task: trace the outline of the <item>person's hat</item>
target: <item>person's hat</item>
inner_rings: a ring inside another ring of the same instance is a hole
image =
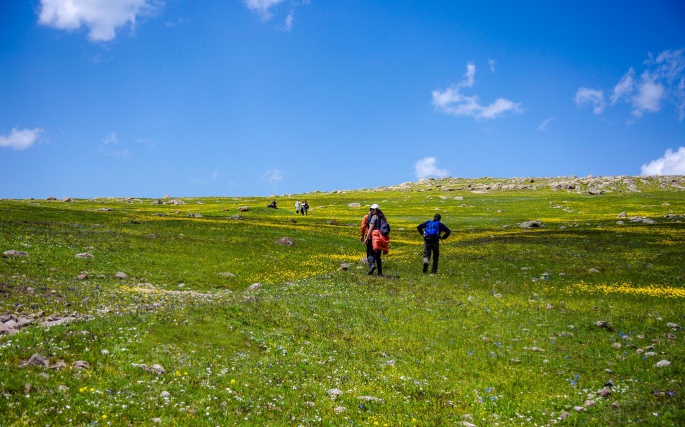
[[[370,209],[379,209],[379,205],[375,204],[372,204],[370,207]]]

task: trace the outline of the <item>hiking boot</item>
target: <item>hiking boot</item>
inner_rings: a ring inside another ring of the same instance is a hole
[[[371,267],[367,274],[369,275],[373,275],[374,272],[376,268],[375,266],[371,266]]]
[[[424,274],[427,273],[428,269],[428,264],[423,264],[423,272]]]

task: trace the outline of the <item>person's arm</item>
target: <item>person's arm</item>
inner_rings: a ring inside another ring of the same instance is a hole
[[[368,215],[365,215],[363,218],[360,231],[360,243],[364,243],[365,237],[366,237],[367,227],[367,223]]]
[[[374,215],[371,220],[366,236],[364,241],[365,243],[368,242],[375,227],[376,219],[377,217]]]
[[[428,221],[427,221],[423,223],[418,225],[417,228],[418,232],[423,236],[425,228],[426,228]]]
[[[451,233],[450,229],[446,226],[444,224],[440,223],[440,230],[444,233],[440,239],[443,240],[447,238],[448,238]]]

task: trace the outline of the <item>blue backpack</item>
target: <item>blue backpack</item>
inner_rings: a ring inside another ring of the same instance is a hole
[[[427,238],[431,238],[438,237],[440,232],[439,221],[429,221],[426,226],[425,230],[424,231],[424,237]]]
[[[387,221],[383,219],[381,219],[380,224],[380,232],[383,236],[387,237],[389,235],[390,231],[390,227]]]

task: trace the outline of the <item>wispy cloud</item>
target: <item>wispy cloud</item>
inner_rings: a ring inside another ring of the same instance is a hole
[[[476,66],[469,61],[466,66],[467,70],[462,81],[449,87],[443,91],[437,90],[432,92],[432,102],[435,108],[441,112],[459,117],[464,116],[487,120],[496,118],[508,112],[517,113],[522,113],[521,102],[514,102],[504,98],[500,98],[488,105],[481,105],[479,99],[478,95],[468,96],[461,93],[462,89],[472,87],[475,82]]]
[[[181,18],[175,21],[167,21],[165,25],[168,27],[174,27],[190,22],[190,20],[185,18]]]
[[[282,171],[278,168],[277,168],[265,171],[263,175],[262,176],[262,180],[267,181],[274,183],[276,183],[282,180],[283,180],[283,175]]]
[[[551,121],[555,120],[555,118],[549,118],[547,119],[546,119],[539,125],[537,129],[538,131],[542,131],[546,129],[548,125]]]
[[[134,138],[133,141],[139,144],[147,146],[150,150],[154,150],[157,148],[157,144],[153,139],[147,138]]]
[[[415,176],[419,179],[430,177],[437,177],[442,178],[448,176],[449,172],[445,169],[439,169],[437,166],[437,161],[435,157],[427,157],[418,161],[414,164]]]
[[[606,105],[604,94],[603,90],[597,90],[584,87],[580,87],[577,92],[574,99],[576,104],[580,106],[589,105],[593,106],[593,111],[595,115],[601,114],[604,109]]]
[[[664,156],[658,159],[654,160],[647,164],[641,166],[641,175],[685,175],[685,147],[679,147],[678,151],[674,152],[670,149],[667,149]]]
[[[292,29],[294,17],[294,11],[291,11],[287,16],[283,27],[284,31],[289,31]]]
[[[39,23],[56,29],[72,31],[79,29],[83,26],[88,28],[88,38],[94,42],[102,42],[114,39],[118,28],[128,26],[135,30],[136,18],[153,15],[164,3],[160,0],[40,0],[41,4],[39,18]]]
[[[244,0],[247,7],[253,12],[258,14],[264,21],[271,19],[273,15],[272,9],[276,6],[283,2],[285,0]]]
[[[635,70],[632,66],[622,77],[612,90],[610,105],[614,105],[621,101],[625,102],[632,107],[631,114],[635,117],[642,117],[645,112],[655,113],[660,111],[665,103],[670,102],[675,107],[679,121],[685,120],[685,59],[683,49],[674,51],[666,50],[654,58],[650,54],[644,64],[646,68],[637,79]],[[593,105],[595,114],[601,114],[605,105],[602,91],[582,88],[578,92],[582,90],[598,92],[602,92],[601,104],[590,94],[584,104],[589,103]],[[578,93],[575,101],[578,103]]]
[[[101,154],[109,157],[122,158],[127,158],[131,156],[131,152],[127,149],[120,149],[114,148],[119,146],[119,140],[116,133],[112,133],[102,139],[101,143],[98,148],[98,150]]]
[[[15,150],[23,150],[28,148],[38,141],[43,130],[39,128],[18,130],[15,126],[8,135],[0,135],[0,147],[4,147],[11,148]]]
[[[489,58],[488,63],[490,70],[490,72],[493,73],[495,72],[495,66],[496,62],[492,59],[490,59]]]
[[[209,177],[203,178],[191,178],[190,181],[191,183],[204,186],[207,186],[218,180],[220,176],[220,172],[218,168],[215,168],[214,170]],[[234,186],[232,181],[230,186]]]

